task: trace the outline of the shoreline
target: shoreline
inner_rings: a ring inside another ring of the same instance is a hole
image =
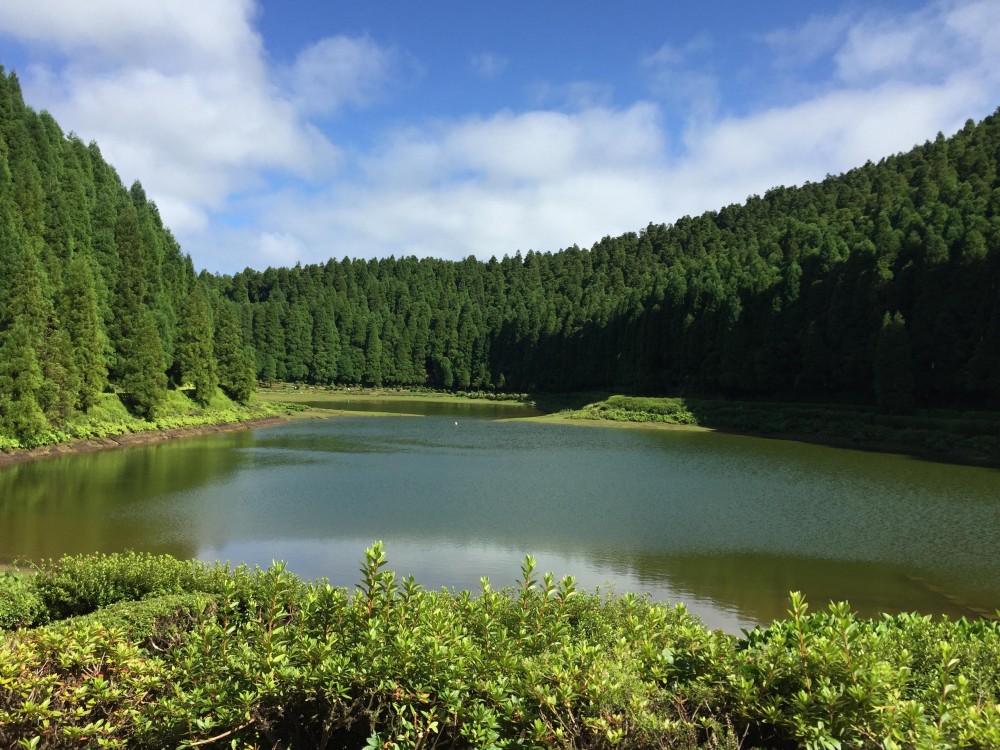
[[[291,418],[284,416],[270,416],[235,422],[222,422],[171,428],[145,430],[98,438],[92,438],[0,453],[0,468],[56,457],[153,444],[181,438],[279,425],[289,422]]]
[[[790,441],[827,447],[866,452],[899,455],[932,462],[986,468],[1000,468],[1000,458],[954,452],[947,453],[930,451],[904,442],[884,441],[857,441],[849,438],[811,433],[790,433],[730,429],[726,428],[652,421],[630,421],[568,416],[557,412],[537,417],[516,418],[511,421],[521,421],[545,424],[563,424],[596,427],[608,427],[622,429],[643,429],[696,432],[708,432],[781,441]]]
[[[269,389],[259,394],[276,406],[295,404],[301,407],[278,416],[259,417],[240,422],[221,422],[181,427],[144,430],[0,453],[0,468],[54,457],[152,444],[181,438],[278,425],[305,419],[326,419],[351,416],[419,416],[388,412],[373,412],[313,406],[306,406],[303,402],[378,400],[439,403],[504,403],[538,408],[531,403],[472,399],[454,394],[386,391],[348,393],[324,391]],[[542,414],[506,417],[504,421],[515,421],[624,429],[646,429],[693,432],[710,432],[775,440],[782,440],[850,450],[900,455],[933,462],[989,468],[1000,468],[1000,457],[979,455],[959,451],[940,452],[902,441],[856,440],[848,437],[815,433],[781,432],[652,421],[606,419],[571,415],[566,409]]]

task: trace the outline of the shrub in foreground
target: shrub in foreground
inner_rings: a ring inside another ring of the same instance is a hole
[[[48,606],[49,625],[8,632],[0,642],[0,747],[105,747],[632,748],[919,748],[1000,746],[1000,633],[995,622],[938,621],[913,615],[861,621],[840,604],[813,615],[795,594],[789,618],[738,638],[707,630],[684,610],[629,596],[604,598],[576,590],[573,579],[536,575],[532,558],[526,558],[518,585],[497,592],[484,578],[478,593],[429,591],[386,570],[382,545],[367,550],[360,583],[354,591],[301,581],[278,564],[265,571],[204,566],[162,557],[127,555],[63,559],[32,579]],[[58,620],[68,601],[98,605],[90,614]]]

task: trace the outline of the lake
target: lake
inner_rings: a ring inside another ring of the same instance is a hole
[[[524,410],[497,403],[437,404],[371,402],[337,407],[424,413],[419,416],[349,416],[185,439],[122,450],[68,456],[0,469],[0,563],[129,548],[189,557],[266,565],[276,558],[305,578],[326,577],[335,585],[354,585],[365,546],[384,539],[391,568],[429,587],[478,588],[482,575],[496,588],[515,583],[524,554],[534,554],[540,570],[573,575],[588,590],[635,592],[686,605],[712,626],[735,632],[785,615],[789,590],[802,590],[814,609],[845,598],[862,614],[913,610],[953,616],[991,614],[1000,604],[1000,470],[928,462],[920,459],[717,433],[510,421]]]

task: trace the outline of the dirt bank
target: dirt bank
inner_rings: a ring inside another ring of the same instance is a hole
[[[122,448],[140,445],[147,445],[173,439],[223,432],[242,430],[285,423],[289,420],[285,417],[266,417],[242,422],[229,422],[128,433],[100,438],[96,438],[9,452],[0,452],[0,467],[58,456]]]

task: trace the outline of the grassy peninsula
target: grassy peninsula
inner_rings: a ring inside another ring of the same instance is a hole
[[[155,414],[144,417],[137,416],[128,410],[116,394],[100,394],[88,413],[74,413],[61,427],[46,430],[26,439],[0,435],[0,465],[58,452],[114,447],[122,442],[120,437],[128,436],[128,442],[142,442],[142,436],[176,436],[204,428],[257,423],[261,420],[278,418],[287,414],[287,407],[254,398],[245,403],[234,401],[219,388],[205,406],[192,399],[182,390],[168,391],[162,404]]]
[[[46,563],[32,576],[0,575],[0,650],[0,744],[6,747],[76,747],[557,748],[983,748],[1000,746],[1000,623],[902,615],[860,620],[842,603],[811,614],[801,595],[791,594],[788,618],[737,637],[706,629],[683,608],[631,597],[602,597],[577,590],[573,579],[539,575],[529,555],[516,585],[497,591],[484,578],[479,591],[430,591],[389,571],[381,543],[367,549],[355,591],[302,581],[279,564],[267,570],[223,567],[142,554],[72,557]]]
[[[899,412],[873,406],[730,400],[694,398],[580,394],[537,397],[536,404],[552,414],[547,420],[590,420],[600,422],[696,427],[731,432],[801,440],[846,447],[913,454],[941,460],[1000,466],[1000,416],[997,412],[922,409]]]

